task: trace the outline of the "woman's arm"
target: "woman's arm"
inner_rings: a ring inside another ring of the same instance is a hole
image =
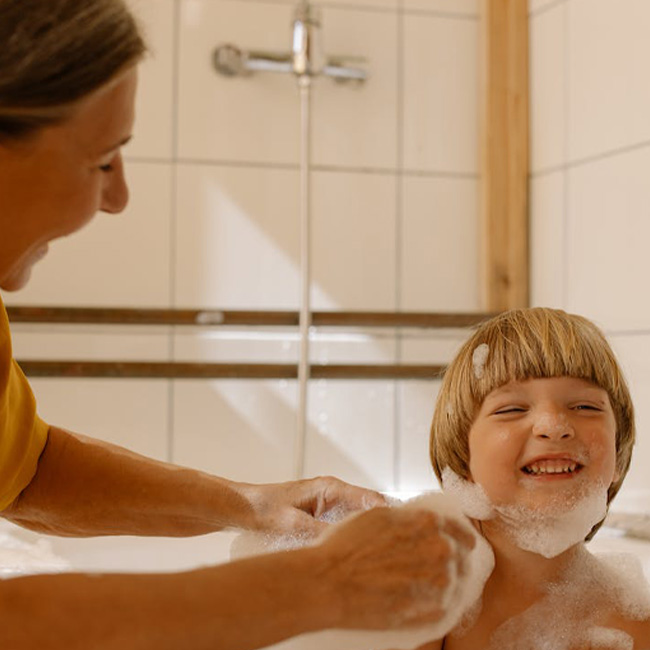
[[[111,444],[51,427],[46,446],[39,461],[37,473],[29,485],[1,515],[17,524],[36,531],[69,536],[89,536],[117,534],[175,536],[198,535],[230,527],[257,530],[316,534],[326,525],[314,519],[338,505],[349,511],[384,504],[383,497],[376,493],[351,486],[335,479],[324,478],[271,485],[254,485],[234,482],[194,470],[156,461]]]
[[[176,650],[181,647],[196,650],[254,650],[295,635],[326,628],[383,629],[435,621],[443,614],[440,601],[449,577],[449,564],[462,558],[451,556],[449,544],[439,536],[441,522],[435,514],[425,511],[377,508],[348,521],[315,547],[267,555],[195,571],[164,575],[114,575],[92,576],[77,574],[17,578],[0,582],[0,647],[15,650],[86,650]]]

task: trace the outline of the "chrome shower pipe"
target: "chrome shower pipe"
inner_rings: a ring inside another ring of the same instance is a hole
[[[231,44],[222,44],[213,51],[213,64],[216,71],[227,77],[249,76],[259,72],[265,72],[285,74],[295,74],[293,58],[290,54],[251,50],[250,51],[242,50]],[[350,64],[363,64],[365,59],[358,57],[328,57],[317,75],[330,78],[338,82],[365,82],[368,77],[367,71],[360,67],[350,67]]]
[[[298,77],[300,93],[301,115],[300,180],[300,305],[299,317],[300,347],[298,366],[298,394],[297,427],[294,457],[294,472],[297,479],[303,478],[304,472],[305,448],[309,423],[308,410],[308,386],[310,374],[311,288],[311,105],[311,77],[306,74]]]
[[[321,76],[329,77],[341,82],[364,82],[367,78],[367,72],[360,67],[350,67],[351,63],[364,64],[364,59],[349,57],[326,57],[322,54],[320,13],[303,0],[295,10],[292,28],[292,48],[290,52],[278,53],[242,50],[231,44],[220,45],[213,51],[213,64],[218,73],[231,77],[249,76],[256,72],[290,73],[296,76],[300,92],[301,135],[300,142],[300,310],[299,318],[300,348],[298,367],[298,388],[297,431],[294,458],[294,470],[296,478],[302,478],[304,471],[305,449],[308,427],[308,384],[310,372],[311,282],[310,242],[311,238],[311,92],[313,78]]]
[[[252,50],[248,51],[228,43],[217,46],[213,52],[212,63],[217,72],[227,77],[249,76],[257,72],[290,73],[300,77],[306,75],[312,77],[321,76],[328,77],[341,82],[364,82],[369,75],[361,66],[365,63],[365,59],[358,57],[333,56],[329,57],[324,56],[321,44],[321,29],[320,12],[306,2],[302,2],[295,10],[292,31],[292,51],[282,53]]]

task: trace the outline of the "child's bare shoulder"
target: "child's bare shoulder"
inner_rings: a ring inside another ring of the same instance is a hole
[[[650,650],[650,617],[643,620],[635,620],[621,616],[620,614],[611,614],[601,627],[603,638],[609,633],[614,639],[617,632],[621,636],[621,633],[625,634],[634,641],[633,650]]]

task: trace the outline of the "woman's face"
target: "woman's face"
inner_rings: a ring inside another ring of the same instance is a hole
[[[80,101],[71,118],[60,124],[42,129],[32,137],[20,141],[0,143],[0,288],[10,291],[23,287],[29,279],[32,266],[46,254],[49,241],[69,235],[83,227],[99,211],[115,214],[121,212],[128,203],[128,190],[124,176],[121,148],[130,138],[134,120],[134,104],[138,73],[134,66],[93,94]]]

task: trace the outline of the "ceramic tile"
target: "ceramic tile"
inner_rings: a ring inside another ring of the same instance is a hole
[[[401,349],[400,358],[403,363],[418,364],[446,365],[450,362],[471,333],[470,329],[457,328],[453,329],[446,329],[434,330],[415,335],[405,336],[401,343]]]
[[[412,170],[475,173],[477,169],[478,115],[478,54],[477,50],[478,30],[476,21],[462,21],[439,17],[405,15],[404,21],[404,47],[403,74],[404,92],[403,115],[403,154],[405,168]]]
[[[650,260],[647,249],[650,227],[646,207],[650,202],[646,170],[650,164],[650,150],[645,148],[574,168],[569,172],[568,219],[568,309],[593,318],[609,328],[620,329],[647,328],[650,324],[650,303],[643,299],[646,279],[650,273]]]
[[[322,365],[333,364],[389,364],[396,363],[396,339],[395,330],[388,329],[334,328],[313,328],[310,343],[310,356],[312,363]]]
[[[333,475],[351,483],[380,490],[394,490],[394,410],[395,382],[380,381],[316,380],[311,383],[308,401],[309,425],[305,449],[305,476]]]
[[[270,163],[297,163],[299,159],[299,94],[295,79],[285,74],[258,74],[252,77],[225,77],[216,73],[211,65],[214,48],[223,44],[232,44],[241,49],[285,53],[291,50],[291,23],[293,7],[287,5],[237,1],[187,0],[181,4],[179,83],[178,153],[183,158],[209,160],[247,161]]]
[[[544,306],[560,308],[564,307],[567,266],[566,251],[564,196],[564,172],[556,172],[531,179],[530,187],[531,204],[530,225],[531,304],[537,306]]]
[[[133,140],[125,150],[127,157],[151,157],[169,160],[172,156],[173,111],[174,37],[174,0],[129,0],[129,4],[142,25],[149,52],[139,68],[139,86],[136,105],[136,121]]]
[[[403,0],[403,7],[405,11],[409,11],[413,10],[420,11],[428,11],[438,13],[444,13],[456,16],[474,17],[478,16],[479,10],[479,0]]]
[[[128,163],[126,173],[130,180],[131,192],[130,205],[122,215],[98,214],[92,223],[69,238],[57,240],[51,245],[49,255],[34,268],[32,279],[25,289],[11,295],[7,302],[13,304],[69,305],[82,306],[164,307],[169,305],[170,245],[169,236],[171,211],[170,200],[171,170],[167,164]]]
[[[399,490],[407,492],[415,492],[426,491],[438,488],[438,482],[432,469],[429,453],[429,438],[431,423],[440,381],[401,381],[398,389],[399,401]]]
[[[224,329],[220,328],[189,331],[185,330],[174,337],[174,355],[176,360],[194,362],[227,363],[247,362],[254,363],[298,363],[300,340],[297,330],[279,331],[275,328],[258,329],[245,327],[236,329]]]
[[[312,189],[312,309],[373,310],[393,310],[395,306],[395,219],[396,185],[394,177],[387,175],[320,172],[313,174]]]
[[[329,7],[331,6],[348,8],[397,10],[399,2],[399,0],[320,0],[311,4],[323,7]],[[294,0],[287,0],[290,2],[295,6]]]
[[[537,13],[545,9],[550,6],[565,2],[565,0],[529,0],[529,13]]]
[[[98,327],[59,325],[35,325],[17,324],[12,326],[12,340],[14,357],[18,359],[91,360],[150,361],[166,361],[169,357],[169,336],[163,328],[108,326]]]
[[[557,6],[554,10],[545,12],[530,22],[530,113],[531,167],[533,172],[562,164],[566,159],[565,142],[565,68],[566,64],[565,41],[565,18],[566,8],[564,4]]]
[[[650,20],[650,4],[643,0],[622,0],[616,3],[609,0],[573,0],[567,4],[569,36],[568,54],[570,99],[569,112],[569,153],[571,160],[579,160],[605,152],[650,140],[650,122],[647,118],[650,108],[650,86],[647,82],[647,60],[650,55],[650,42],[647,37],[647,26]]]
[[[393,13],[354,11],[347,9],[326,8],[323,12],[323,48],[327,55],[362,57],[368,62],[362,66],[370,76],[364,84],[341,84],[325,78],[318,79],[313,86],[312,140],[313,152],[312,160],[316,164],[332,166],[396,169],[397,160],[397,15]],[[351,67],[357,67],[357,63],[350,63]]]
[[[176,241],[177,256],[175,286],[176,305],[230,309],[297,309],[299,297],[299,189],[297,172],[278,169],[223,168],[183,165],[178,170]]]
[[[478,246],[478,232],[477,181],[470,179],[448,179],[417,177],[406,177],[403,182],[403,212],[402,216],[400,308],[407,311],[473,311],[479,309]]]
[[[76,432],[98,438],[160,460],[168,460],[168,382],[163,380],[141,380],[34,378],[30,382],[36,396],[39,415],[49,423]]]
[[[174,382],[174,462],[237,480],[258,483],[284,481],[294,478],[294,449],[297,418],[296,414],[297,386],[295,381],[226,380],[212,381],[199,381],[190,380]]]

